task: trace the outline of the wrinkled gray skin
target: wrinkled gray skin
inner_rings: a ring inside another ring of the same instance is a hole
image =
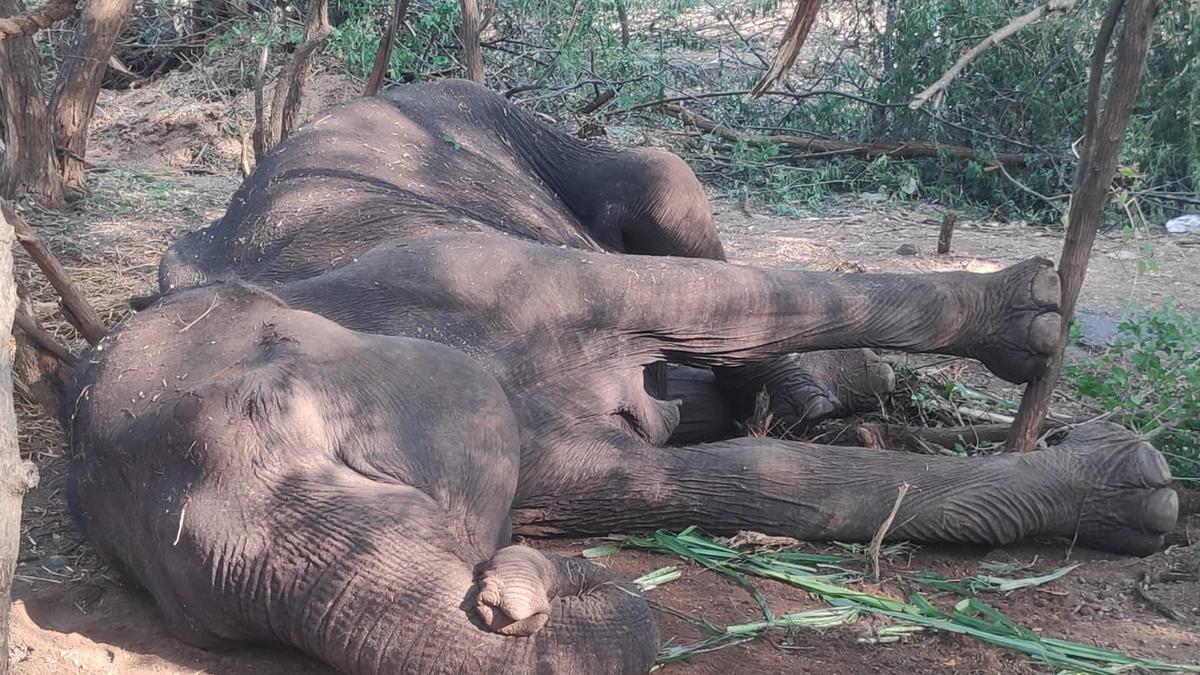
[[[1047,261],[1034,260],[995,274],[841,275],[758,270],[724,263],[702,190],[681,160],[657,150],[617,151],[582,144],[543,125],[475,84],[451,81],[398,88],[333,109],[280,145],[247,179],[220,222],[175,244],[161,263],[162,299],[128,321],[85,359],[64,413],[72,433],[71,494],[83,526],[96,549],[151,593],[172,630],[188,642],[212,647],[248,640],[288,642],[349,673],[565,672],[630,673],[647,671],[657,649],[655,619],[629,584],[596,566],[510,544],[512,535],[593,535],[699,524],[715,534],[746,528],[805,539],[867,540],[888,514],[900,484],[911,485],[891,535],[912,540],[1003,544],[1036,534],[1074,537],[1082,545],[1136,553],[1152,552],[1175,521],[1176,501],[1163,458],[1151,447],[1105,425],[1081,427],[1050,451],[969,459],[920,456],[723,435],[728,419],[706,428],[715,389],[727,403],[761,383],[802,399],[817,379],[835,396],[838,377],[811,367],[789,385],[789,354],[831,349],[880,348],[974,356],[1007,380],[1026,381],[1043,367],[1059,326],[1057,277]],[[680,406],[651,395],[681,391],[683,410],[700,410],[688,433],[708,443],[664,445],[678,424]],[[690,366],[669,369],[648,389],[644,369],[661,361]],[[864,357],[850,359],[878,379],[888,376]]]

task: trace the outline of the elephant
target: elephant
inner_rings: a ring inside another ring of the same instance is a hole
[[[113,568],[149,593],[174,635],[210,649],[248,641],[290,644],[346,673],[639,673],[651,668],[658,648],[656,623],[644,598],[626,580],[588,561],[542,554],[513,537],[585,536],[699,525],[714,535],[749,529],[807,540],[867,541],[890,513],[899,485],[910,485],[889,536],[914,541],[1003,545],[1030,536],[1071,536],[1077,544],[1133,554],[1154,552],[1175,522],[1179,504],[1165,459],[1150,445],[1104,422],[1080,426],[1054,447],[1036,452],[975,457],[924,456],[735,434],[720,404],[759,388],[835,401],[838,377],[884,391],[891,374],[867,349],[938,353],[976,358],[1001,378],[1024,383],[1044,371],[1061,329],[1058,277],[1051,263],[1037,258],[994,273],[842,274],[758,269],[726,262],[703,189],[683,160],[660,149],[615,149],[576,140],[474,83],[448,80],[399,86],[333,107],[279,145],[249,174],[219,221],[174,243],[160,262],[159,293],[79,361],[62,411],[71,444],[68,496],[84,535]]]

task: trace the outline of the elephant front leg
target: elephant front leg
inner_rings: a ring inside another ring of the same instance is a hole
[[[703,261],[622,260],[620,269],[606,261],[583,270],[595,295],[591,301],[622,336],[634,335],[650,360],[657,358],[712,367],[741,367],[795,352],[865,348],[950,354],[978,359],[997,375],[1014,383],[1028,382],[1042,371],[1057,345],[1061,326],[1059,277],[1048,260],[1034,259],[992,274],[946,273],[915,275],[841,275],[759,270]]]
[[[744,366],[711,369],[657,364],[647,368],[646,388],[657,398],[666,401],[679,401],[678,422],[667,442],[675,445],[720,440],[735,434],[736,423],[752,418],[759,392],[766,391],[773,429],[788,432],[831,418],[878,409],[880,402],[895,389],[895,376],[891,367],[869,349],[850,349],[791,354]]]
[[[846,349],[790,354],[765,361],[738,367],[716,369],[717,382],[725,394],[736,418],[743,420],[753,415],[758,394],[765,391],[773,427],[787,432],[814,424],[823,420],[878,409],[881,401],[894,391],[896,380],[892,368],[873,351],[866,349]]]
[[[1129,433],[1110,425],[1093,425],[1075,429],[1063,443],[1044,451],[973,458],[935,457],[765,439],[745,438],[688,447],[651,448],[631,443],[604,476],[598,475],[542,499],[534,496],[521,499],[513,513],[516,532],[535,536],[555,534],[594,535],[697,525],[714,534],[749,529],[808,540],[868,541],[891,512],[901,485],[910,485],[889,535],[893,539],[1002,545],[1032,536],[1065,536],[1085,546],[1144,555],[1161,547],[1164,534],[1174,526],[1178,505],[1176,493],[1166,487],[1171,477],[1161,454]]]

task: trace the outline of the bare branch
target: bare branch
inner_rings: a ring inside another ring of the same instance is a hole
[[[940,77],[937,81],[915,96],[909,106],[913,109],[918,109],[933,97],[940,94],[962,71],[969,63],[981,54],[1016,33],[1039,21],[1050,13],[1068,10],[1074,6],[1076,0],[1049,0],[1051,1],[1019,17],[991,34],[959,57],[955,64]]]
[[[37,324],[36,320],[26,314],[18,308],[15,313],[14,324],[39,347],[56,358],[68,367],[72,366],[76,360],[74,355],[64,346],[56,340],[54,336]]]
[[[1092,147],[1092,141],[1100,112],[1100,99],[1105,61],[1113,32],[1124,5],[1123,0],[1115,0],[1109,4],[1099,31],[1090,61],[1085,128],[1083,137],[1084,143],[1084,154],[1090,154]],[[1083,174],[1077,173],[1077,177]]]

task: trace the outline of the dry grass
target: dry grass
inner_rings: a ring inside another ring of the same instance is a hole
[[[22,213],[64,265],[107,326],[113,327],[130,314],[128,298],[152,292],[156,287],[157,263],[162,253],[178,235],[202,226],[219,214],[238,180],[233,176],[194,176],[175,169],[151,172],[107,171],[89,175],[90,194],[75,208],[62,212],[49,212],[26,207]],[[39,469],[40,486],[27,496],[22,521],[22,547],[16,573],[17,581],[47,583],[108,578],[108,572],[89,547],[80,543],[66,509],[64,491],[67,468],[67,450],[59,423],[35,404],[18,398],[16,402],[21,455],[33,461]],[[45,328],[77,354],[88,346],[59,310],[57,294],[26,253],[15,250],[16,274],[30,292],[35,314]]]

